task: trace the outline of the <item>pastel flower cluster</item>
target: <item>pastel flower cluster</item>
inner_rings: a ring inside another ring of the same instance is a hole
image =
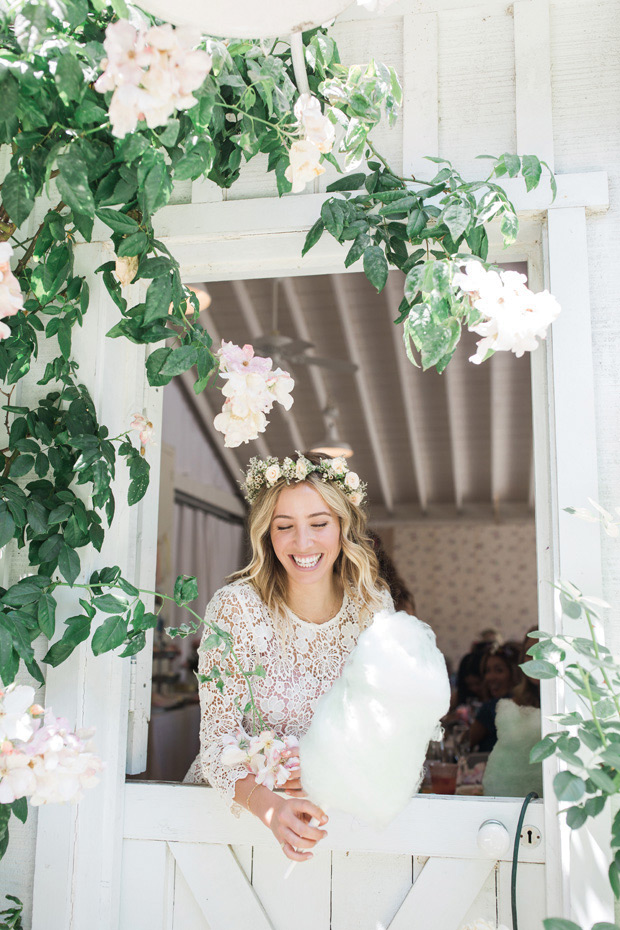
[[[152,422],[140,414],[133,414],[134,418],[130,425],[130,429],[137,430],[139,434],[139,438],[141,446],[141,454],[144,455],[146,445],[153,442],[154,427]]]
[[[120,138],[135,130],[139,120],[144,120],[151,129],[165,124],[175,111],[188,109],[198,102],[191,92],[200,87],[211,67],[211,56],[204,51],[193,48],[201,38],[193,30],[183,27],[175,29],[169,24],[138,29],[126,20],[121,19],[107,26],[104,44],[107,55],[103,62],[104,70],[93,87],[100,92],[113,91],[109,112],[113,135]]]
[[[477,353],[469,359],[476,365],[484,361],[489,351],[511,351],[519,358],[527,351],[534,351],[538,346],[537,338],[544,339],[549,326],[559,315],[561,308],[555,298],[546,290],[536,294],[526,286],[526,277],[514,271],[497,272],[492,270],[486,270],[480,262],[470,260],[465,266],[465,272],[455,274],[453,281],[468,298],[471,304],[483,316],[482,320],[469,326],[469,330],[483,337],[477,344]]]
[[[18,281],[12,273],[9,262],[14,251],[8,242],[0,242],[0,339],[7,339],[11,334],[11,329],[1,320],[6,317],[13,316],[23,309],[23,297]]]
[[[320,156],[331,151],[335,137],[335,125],[322,113],[320,101],[308,92],[300,95],[294,107],[294,112],[302,139],[294,141],[289,152],[290,163],[285,172],[285,177],[292,185],[292,192],[297,193],[303,191],[306,184],[326,171],[320,161]]]
[[[366,486],[355,472],[349,470],[345,458],[321,459],[317,466],[297,450],[297,461],[287,456],[281,463],[274,457],[263,459],[254,457],[250,460],[245,479],[241,486],[247,500],[252,504],[263,487],[272,487],[282,478],[287,484],[304,481],[312,473],[318,473],[322,480],[336,483],[347,496],[353,505],[360,506],[366,496]]]
[[[70,731],[67,720],[53,716],[51,712],[34,703],[34,687],[12,685],[0,694],[0,804],[9,804],[22,797],[28,797],[32,805],[81,800],[84,789],[96,786],[103,764],[88,742],[94,731]]]
[[[288,373],[279,368],[272,369],[272,359],[254,356],[254,348],[250,345],[238,346],[224,340],[218,354],[220,362],[219,374],[227,381],[222,390],[226,400],[220,414],[215,417],[214,427],[225,435],[225,446],[234,447],[257,438],[258,434],[264,431],[268,423],[266,417],[277,400],[288,411],[294,401],[290,395],[295,383]]]
[[[221,758],[222,764],[228,766],[244,765],[249,773],[254,775],[257,783],[271,789],[284,787],[292,769],[299,768],[298,754],[283,759],[282,754],[287,750],[297,750],[299,745],[297,738],[293,736],[287,736],[280,741],[273,730],[264,730],[257,736],[250,737],[240,728],[235,735],[228,735],[223,738],[224,747]]]

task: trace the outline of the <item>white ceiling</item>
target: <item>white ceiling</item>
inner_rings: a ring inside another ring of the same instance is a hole
[[[464,333],[454,358],[443,375],[414,368],[405,355],[401,328],[392,325],[402,296],[402,274],[392,271],[384,292],[378,295],[362,273],[284,278],[279,288],[279,331],[284,335],[313,341],[316,355],[356,361],[361,366],[355,375],[298,364],[289,368],[295,380],[294,403],[289,413],[276,403],[266,431],[258,440],[234,450],[224,450],[222,435],[211,430],[211,437],[236,480],[252,455],[283,457],[298,448],[306,451],[326,435],[321,411],[330,400],[340,409],[340,433],[355,449],[350,464],[367,483],[373,523],[381,523],[429,517],[507,518],[528,515],[533,509],[531,392],[529,354],[520,359],[509,353],[498,353],[480,367],[467,361],[475,350],[476,335]],[[208,283],[212,303],[201,319],[216,343],[221,338],[240,344],[254,341],[259,334],[271,332],[273,280]],[[222,394],[212,386],[196,400],[205,429],[222,404]]]

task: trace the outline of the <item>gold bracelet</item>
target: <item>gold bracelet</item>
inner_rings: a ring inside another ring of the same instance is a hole
[[[250,792],[246,800],[246,807],[248,811],[252,814],[253,814],[250,807],[250,800],[254,791],[261,786],[257,783],[255,783]]]

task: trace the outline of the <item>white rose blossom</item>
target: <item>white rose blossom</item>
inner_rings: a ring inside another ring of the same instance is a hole
[[[144,119],[151,129],[166,123],[176,110],[188,109],[197,102],[191,92],[200,87],[211,67],[211,58],[205,51],[193,49],[201,37],[183,26],[175,29],[169,24],[138,29],[125,20],[120,20],[107,26],[104,44],[107,55],[103,62],[104,70],[93,86],[101,93],[113,91],[109,112],[113,135],[120,138],[135,130],[138,121]]]
[[[526,285],[526,276],[511,271],[499,272],[484,269],[480,262],[468,261],[464,273],[457,273],[452,282],[457,285],[483,317],[480,321],[469,326],[469,330],[483,337],[477,344],[477,352],[469,360],[475,364],[480,364],[486,357],[489,351],[511,351],[519,358],[527,351],[534,351],[538,345],[538,339],[544,339],[549,326],[558,316],[561,309],[555,298],[547,291],[534,293]]]
[[[347,487],[353,490],[355,490],[359,487],[360,481],[358,474],[354,472],[348,472],[346,475],[344,480]]]
[[[265,414],[269,413],[275,402],[280,402],[288,411],[294,401],[290,394],[294,386],[294,381],[288,373],[279,368],[272,371],[272,359],[255,356],[251,344],[240,347],[224,341],[218,353],[220,361],[220,375],[227,381],[221,390],[226,399],[222,412],[215,417],[214,427],[224,434],[226,447],[235,447],[257,438],[258,434],[264,431],[268,423]]]
[[[363,495],[359,491],[355,491],[349,495],[349,499],[351,503],[355,506],[360,506],[363,500]]]
[[[331,463],[331,467],[334,474],[339,476],[344,475],[347,471],[347,467],[346,460],[342,457],[336,457]]]
[[[292,193],[298,193],[304,190],[306,184],[325,172],[325,168],[320,163],[321,152],[313,142],[306,140],[299,140],[292,144],[289,155],[291,164],[285,169],[285,177],[292,185]]]
[[[321,153],[327,153],[331,151],[335,138],[335,127],[328,117],[323,115],[320,102],[316,97],[308,93],[300,94],[294,108],[294,113],[304,134],[304,138],[314,144]]]
[[[0,804],[9,804],[26,796],[34,806],[47,803],[80,800],[83,790],[96,784],[103,765],[100,758],[93,753],[88,742],[93,731],[71,732],[65,720],[54,717],[51,711],[33,703],[34,689],[28,686],[11,685],[5,692],[0,692]]]
[[[268,484],[272,485],[276,483],[280,476],[280,470],[279,465],[275,464],[268,467],[265,472],[265,478]]]
[[[295,471],[297,480],[304,480],[307,476],[308,471],[306,464],[304,460],[298,460]]]

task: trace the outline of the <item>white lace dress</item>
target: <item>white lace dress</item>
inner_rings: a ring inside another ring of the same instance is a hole
[[[270,612],[254,588],[243,580],[227,585],[216,592],[207,607],[205,619],[232,634],[234,649],[244,669],[249,671],[259,665],[265,669],[265,677],[252,676],[251,683],[256,703],[266,727],[274,730],[278,736],[293,735],[300,737],[309,727],[316,703],[340,675],[345,661],[362,631],[370,625],[374,613],[362,601],[345,593],[341,608],[336,616],[321,625],[308,622],[287,611],[293,633],[288,650],[283,650]],[[245,716],[240,710],[248,701],[247,684],[231,657],[222,660],[221,648],[199,651],[199,673],[207,675],[215,664],[230,671],[230,677],[224,677],[224,688],[221,692],[212,680],[200,685],[201,715],[200,739],[201,751],[185,776],[185,782],[210,784],[220,792],[237,815],[241,808],[233,803],[236,781],[248,775],[244,767],[230,767],[221,765],[222,738],[242,725],[248,734],[253,733],[251,712]],[[387,590],[381,590],[381,609],[393,609],[392,600]],[[207,626],[203,640],[211,633]]]

